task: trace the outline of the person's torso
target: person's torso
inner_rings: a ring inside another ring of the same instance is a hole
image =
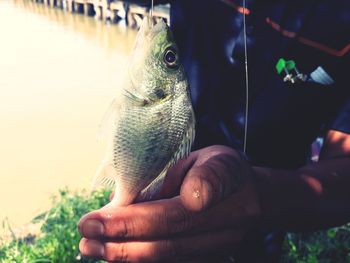
[[[339,107],[348,92],[345,60],[349,61],[350,25],[349,11],[350,4],[346,0],[340,1],[259,1],[247,1],[246,26],[248,65],[249,112],[248,119],[247,153],[252,162],[258,165],[286,168],[295,168],[305,163],[311,143],[333,119]],[[172,26],[189,79],[197,119],[196,148],[214,144],[223,144],[242,149],[245,121],[246,91],[245,60],[242,1],[226,0],[213,0],[201,1],[176,0],[172,5]],[[295,61],[298,72],[314,77],[315,81],[302,81],[298,83],[284,82],[285,72],[277,73],[276,64],[281,58],[287,61],[291,60]],[[331,77],[332,84],[327,77]]]

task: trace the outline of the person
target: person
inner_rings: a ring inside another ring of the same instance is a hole
[[[105,207],[87,214],[79,221],[79,231],[83,237],[80,243],[81,254],[118,262],[278,262],[281,251],[280,246],[285,231],[312,231],[340,225],[350,221],[350,91],[348,82],[350,39],[350,3],[346,0],[303,1],[299,0],[247,0],[245,10],[241,0],[174,0],[171,6],[171,26],[179,47],[181,58],[188,74],[197,121],[196,136],[194,150],[187,159],[181,160],[169,170],[167,177],[156,201],[133,204],[126,207]],[[318,162],[310,162],[310,145],[318,138],[323,138],[323,145]],[[248,63],[249,112],[245,115],[246,91],[245,57]],[[248,122],[246,155],[242,155],[246,120]],[[245,56],[244,30],[246,32],[247,56]],[[246,27],[243,26],[243,17],[245,13]]]

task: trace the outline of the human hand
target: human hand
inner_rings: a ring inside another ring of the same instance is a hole
[[[113,207],[109,205],[85,215],[79,222],[79,231],[83,237],[80,243],[80,250],[83,255],[102,259],[113,262],[219,262],[217,255],[229,255],[234,247],[239,244],[256,224],[260,215],[260,208],[258,199],[251,176],[252,170],[247,162],[236,150],[223,146],[213,146],[191,153],[187,159],[179,161],[175,166],[170,169],[158,198],[164,198],[160,200],[135,204],[124,207]]]

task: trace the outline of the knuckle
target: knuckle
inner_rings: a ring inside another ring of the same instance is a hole
[[[125,238],[133,237],[134,233],[134,224],[133,220],[127,220],[123,219],[118,222],[118,223],[111,226],[115,228],[115,230],[113,234],[112,237]]]
[[[167,229],[168,233],[180,233],[191,228],[191,223],[192,219],[191,215],[186,209],[186,208],[181,205],[177,205],[177,206],[172,208],[170,211],[166,211],[165,217]]]
[[[224,196],[230,193],[235,192],[243,185],[245,180],[248,168],[248,164],[244,161],[243,161],[241,157],[234,157],[228,154],[223,154],[215,157],[215,159],[212,164],[212,166],[215,166],[219,172],[216,174],[219,180],[218,182],[223,186],[222,193]]]
[[[116,245],[106,245],[105,260],[112,262],[125,263],[131,263],[129,257],[126,243],[120,243]]]
[[[134,220],[130,219],[132,220],[124,220],[125,233],[124,237],[127,238],[134,237],[135,233],[135,225]]]
[[[125,243],[121,243],[120,246],[120,259],[121,263],[127,263],[131,262],[129,260],[128,253],[126,248],[126,244]]]

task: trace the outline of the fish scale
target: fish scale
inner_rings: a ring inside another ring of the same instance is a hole
[[[131,129],[128,138],[134,137],[138,139],[125,140],[125,133],[121,133],[116,142],[116,147],[124,149],[123,153],[116,156],[115,160],[117,173],[125,174],[119,182],[123,187],[123,189],[129,192],[132,192],[134,188],[135,182],[140,177],[144,179],[144,184],[148,182],[147,178],[155,176],[154,174],[158,175],[166,164],[170,159],[169,151],[165,151],[165,155],[161,153],[153,154],[158,150],[157,147],[162,141],[164,132],[160,129],[155,129],[151,135],[153,139],[149,137],[150,135],[150,128],[156,128],[152,126],[147,129],[142,129],[142,132],[138,129]],[[135,124],[139,127],[139,123],[133,121],[131,125]]]

